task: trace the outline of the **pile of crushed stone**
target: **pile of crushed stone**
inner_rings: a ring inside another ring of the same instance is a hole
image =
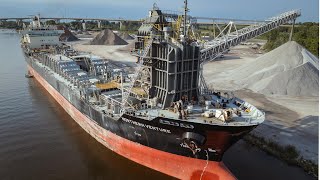
[[[130,52],[134,50],[135,46],[135,42],[137,42],[137,40],[133,40],[135,41],[131,41],[129,44],[124,47],[119,48],[118,50],[121,51]]]
[[[133,37],[128,33],[126,32],[121,32],[117,34],[119,35],[118,36],[125,40],[132,40],[135,38]]]
[[[243,88],[251,89],[253,91],[268,95],[272,94],[298,96],[319,96],[319,59],[313,55],[303,47],[294,41],[290,41],[270,52],[258,58],[254,61],[248,64],[245,64],[232,71],[230,79],[236,84]]]
[[[128,43],[124,40],[114,33],[113,32],[112,30],[107,29],[100,32],[100,33],[95,36],[96,37],[92,39],[89,44],[92,45],[127,45]]]
[[[60,42],[61,41],[67,42],[74,41],[80,40],[65,26],[60,25],[56,27],[58,28],[56,29],[60,30],[64,30],[64,33],[60,36],[59,40],[60,38]]]

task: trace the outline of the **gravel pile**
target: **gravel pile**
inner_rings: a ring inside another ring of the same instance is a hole
[[[129,44],[124,47],[118,49],[119,51],[132,52],[130,51],[134,50],[135,46],[135,42],[137,42],[137,40],[132,40],[134,41],[129,42]]]
[[[56,29],[60,30],[64,30],[64,33],[60,36],[59,40],[60,38],[60,41],[68,42],[72,41],[76,41],[79,40],[67,27],[60,25],[56,27],[58,28]]]
[[[268,53],[258,58],[253,62],[243,65],[232,71],[231,78],[235,84],[239,85],[243,88],[247,88],[260,93],[268,95],[271,94],[298,96],[319,96],[319,59],[313,55],[300,45],[293,41],[291,41]]]
[[[90,41],[90,45],[127,45],[128,43],[110,30],[108,29],[101,31],[97,36]]]
[[[120,37],[125,40],[133,40],[134,38],[126,32],[121,32],[117,35]]]

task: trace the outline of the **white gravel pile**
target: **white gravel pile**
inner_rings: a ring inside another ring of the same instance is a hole
[[[121,33],[116,34],[124,40],[133,40],[134,39],[129,33],[125,32],[119,32]]]
[[[110,30],[108,29],[102,31],[98,34],[97,34],[95,38],[94,38],[90,41],[90,45],[127,45],[128,43]]]
[[[224,74],[228,75],[224,79],[231,79],[237,90],[238,89],[247,88],[260,93],[268,95],[272,94],[296,96],[319,96],[319,59],[313,55],[296,42],[291,41],[264,55],[249,63],[247,63],[235,69],[229,71]]]
[[[127,45],[124,47],[118,49],[118,51],[122,51],[129,52],[133,50],[134,50],[135,46],[135,42],[137,42],[137,40],[134,40],[132,41]]]

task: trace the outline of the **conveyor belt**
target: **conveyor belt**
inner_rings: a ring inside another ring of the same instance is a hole
[[[223,36],[217,38],[212,41],[208,42],[205,47],[201,51],[201,62],[207,61],[209,60],[213,60],[223,53],[227,51],[230,47],[235,46],[240,44],[240,43],[252,38],[256,37],[272,30],[279,27],[279,26],[294,20],[302,14],[299,10],[292,10],[294,11],[289,11],[282,14],[278,16],[273,17],[267,20],[263,23],[255,24],[257,25],[252,25],[236,31],[227,34]]]

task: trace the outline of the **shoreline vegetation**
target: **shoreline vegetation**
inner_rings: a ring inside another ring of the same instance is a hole
[[[296,42],[304,47],[314,55],[318,57],[319,55],[319,23],[313,22],[306,22],[302,23],[296,23],[293,31],[293,35],[292,40]],[[282,27],[280,27],[260,36],[255,39],[267,40],[267,44],[262,48],[268,52],[271,51],[285,43],[288,42],[291,30],[291,26],[285,27],[280,26]],[[214,37],[214,31],[216,36],[219,34],[219,29],[215,28],[215,31],[212,26],[212,25],[203,25],[199,26],[199,28],[200,33],[201,31],[201,36]],[[240,29],[245,27],[247,26],[242,26],[240,25],[236,28]],[[224,28],[224,26],[223,26],[219,28]]]
[[[309,51],[313,54],[318,57],[319,55],[319,23],[313,22],[305,22],[303,23],[296,23],[294,28],[292,40],[305,47]],[[274,49],[287,42],[289,38],[291,30],[291,26],[286,27],[280,27],[258,37],[257,39],[267,40],[267,44],[262,48],[267,51],[270,51]],[[98,31],[105,29],[110,29],[118,31],[124,31],[129,33],[133,33],[137,32],[138,28],[140,27],[139,23],[133,22],[124,23],[120,28],[119,24],[113,22],[105,21],[101,22],[102,28],[98,29],[95,21],[87,21],[86,26],[87,30]],[[202,25],[197,28],[201,36],[205,36],[214,37],[214,33],[215,31],[215,36],[219,34],[219,29],[213,29],[212,25]],[[50,20],[45,22],[48,25],[62,25],[72,29],[82,29],[82,24],[76,21],[60,23],[56,24],[56,21]],[[21,29],[22,26],[18,26],[18,24],[14,21],[5,21],[0,24],[0,28],[11,29]],[[238,30],[246,26],[238,25]]]
[[[309,160],[305,160],[296,149],[295,147],[291,145],[283,146],[275,142],[266,139],[262,137],[257,136],[252,133],[249,134],[243,137],[243,140],[248,143],[259,148],[260,149],[273,156],[285,162],[289,165],[291,165],[296,166],[301,168],[307,173],[315,178],[318,178],[318,165],[313,162]]]
[[[319,23],[313,22],[305,22],[303,23],[297,23],[294,28],[292,40],[295,41],[306,48],[309,51],[316,56],[319,56]],[[266,44],[263,48],[267,51],[270,51],[276,48],[285,43],[289,40],[291,30],[291,26],[287,27],[280,27],[258,37],[258,39],[268,40]],[[96,27],[96,22],[92,21],[87,21],[86,26],[87,30],[99,31],[105,29],[111,29],[113,30],[130,32],[132,33],[137,31],[140,26],[139,23],[133,22],[129,22],[122,25],[120,30],[120,25],[113,22],[105,21],[101,22],[102,28],[98,29]],[[218,35],[219,31],[216,27],[215,31],[211,25],[202,25],[198,27],[201,36],[207,36],[214,37],[213,31],[216,35]],[[62,23],[56,24],[54,20],[50,20],[45,23],[48,25],[62,25],[72,29],[81,29],[82,25],[78,22],[74,21],[66,23]],[[0,24],[0,28],[13,29],[22,29],[15,21],[5,21]],[[245,27],[240,25],[238,29]]]
[[[318,57],[319,55],[319,23],[307,22],[303,23],[299,23],[295,25],[292,38],[292,41],[296,41],[296,42],[304,47],[314,55]],[[264,47],[265,50],[270,51],[280,46],[285,43],[289,40],[290,33],[292,28],[284,27],[280,27],[267,33],[259,37],[261,39],[267,40],[267,42],[265,46]]]

